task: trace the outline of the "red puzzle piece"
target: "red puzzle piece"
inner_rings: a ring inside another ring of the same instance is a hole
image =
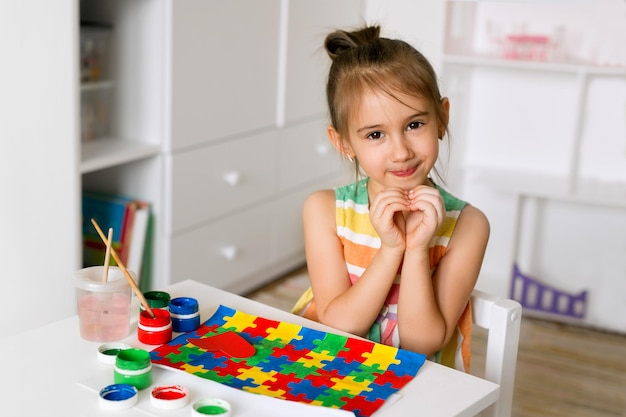
[[[228,331],[223,333],[211,336],[205,338],[189,339],[190,343],[207,351],[220,351],[231,357],[238,358],[247,358],[253,356],[257,350],[248,341],[235,332]]]

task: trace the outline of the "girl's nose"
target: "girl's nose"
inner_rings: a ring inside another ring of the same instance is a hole
[[[391,157],[393,161],[405,161],[413,157],[413,152],[406,142],[402,136],[395,136],[391,142],[392,146]]]

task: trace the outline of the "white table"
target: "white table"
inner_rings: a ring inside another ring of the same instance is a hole
[[[12,416],[114,416],[190,416],[190,405],[180,410],[168,411],[153,409],[149,401],[150,389],[141,390],[138,404],[133,408],[119,412],[103,410],[99,407],[97,389],[112,383],[112,366],[97,361],[97,350],[101,343],[85,341],[79,335],[78,317],[74,316],[31,331],[0,340],[0,405]],[[419,415],[432,417],[473,416],[497,400],[499,386],[488,381],[427,361],[412,381],[400,391],[400,397],[387,403],[375,413],[376,417]],[[349,415],[344,412],[294,403],[239,391],[178,371],[170,371],[154,367],[155,385],[181,378],[192,385],[191,401],[202,397],[219,395],[234,403],[233,417],[241,417],[245,415],[268,416],[281,415],[281,408],[288,408],[282,415],[296,415],[303,417],[312,409],[316,411],[310,415]],[[193,281],[188,280],[163,288],[173,297],[190,296],[198,299],[202,321],[208,319],[220,304],[252,314],[336,333],[341,332],[266,305]],[[130,334],[123,342],[148,350],[155,348],[136,341],[136,316]],[[249,412],[250,404],[259,401],[254,413]]]

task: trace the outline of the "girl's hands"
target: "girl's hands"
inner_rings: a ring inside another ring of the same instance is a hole
[[[382,189],[371,203],[370,208],[370,219],[374,228],[378,234],[381,240],[381,247],[385,247],[396,250],[405,251],[405,221],[403,213],[409,210],[410,201],[405,190],[397,188]]]
[[[371,203],[370,212],[370,219],[381,240],[381,245],[391,249],[406,251],[428,250],[432,238],[443,222],[445,214],[445,209],[442,197],[435,188],[425,185],[421,185],[409,191],[398,188],[383,189]]]
[[[409,212],[406,217],[405,232],[405,250],[409,251],[428,250],[430,242],[442,224],[445,216],[445,209],[443,200],[437,189],[426,185],[422,185],[405,193],[409,203]]]

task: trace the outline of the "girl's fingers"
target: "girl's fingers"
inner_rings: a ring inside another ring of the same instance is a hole
[[[409,210],[409,202],[403,190],[399,189],[386,189],[381,191],[371,203],[370,210],[370,219],[374,228],[377,232],[383,244],[390,247],[395,247],[404,246],[404,219],[401,212]]]
[[[418,210],[427,212],[431,212],[431,216],[433,213],[438,220],[438,224],[442,222],[445,216],[445,209],[442,197],[437,190],[431,187],[422,186],[415,189],[416,190],[411,190],[408,195],[410,207],[412,211]]]
[[[373,202],[371,203],[370,212],[379,214],[385,211],[391,210],[393,212],[405,210],[409,210],[410,206],[408,199],[403,190],[399,189],[386,189],[381,191]]]

